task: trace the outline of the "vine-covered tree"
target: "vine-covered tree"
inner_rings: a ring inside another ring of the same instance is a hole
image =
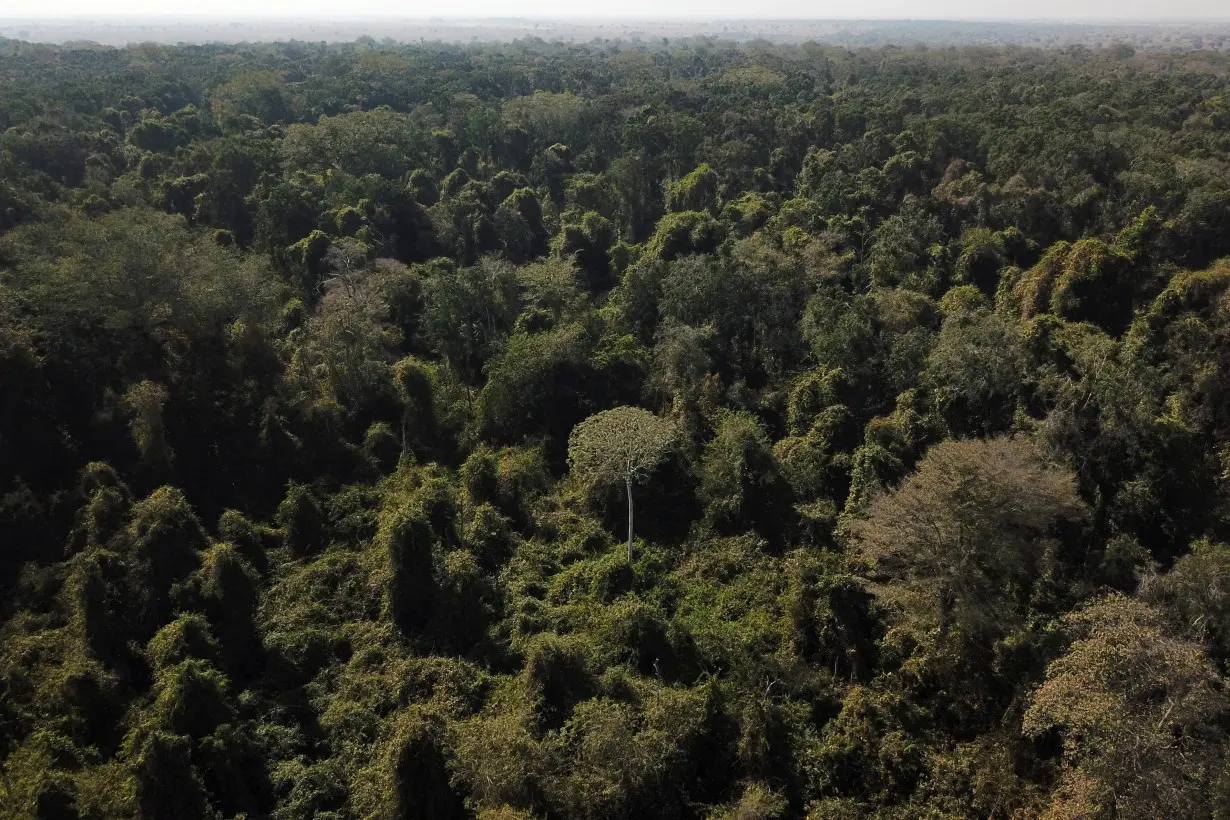
[[[1045,681],[1032,696],[1023,720],[1023,730],[1034,737],[1057,731],[1064,743],[1060,782],[1045,816],[1059,818],[1135,818],[1207,816],[1212,805],[1212,786],[1221,775],[1224,736],[1223,721],[1230,705],[1220,676],[1198,644],[1174,634],[1158,610],[1141,601],[1117,594],[1096,601],[1065,618],[1065,625],[1074,640],[1064,655],[1048,665]]]

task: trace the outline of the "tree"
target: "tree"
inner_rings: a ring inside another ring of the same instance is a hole
[[[1223,734],[1220,727],[1228,704],[1221,679],[1198,644],[1171,634],[1160,611],[1143,602],[1117,594],[1098,600],[1063,619],[1074,640],[1066,653],[1047,667],[1046,680],[1033,696],[1023,721],[1024,734],[1035,737],[1058,731],[1063,739],[1063,761],[1059,781],[1045,818],[1139,818],[1208,816],[1211,780],[1218,774]]]
[[[671,400],[674,409],[679,410],[691,403],[702,390],[704,381],[711,365],[711,359],[708,349],[714,335],[712,327],[694,327],[670,318],[658,328],[652,355],[651,383]]]
[[[1230,546],[1202,539],[1191,545],[1191,551],[1176,562],[1169,572],[1159,575],[1150,573],[1141,582],[1140,595],[1169,614],[1175,622],[1186,627],[1187,637],[1202,644],[1213,659],[1225,666],[1230,660]]]
[[[175,488],[163,486],[132,507],[129,524],[123,538],[127,560],[127,583],[126,612],[132,633],[148,638],[170,619],[182,590],[182,582],[199,567],[201,555],[209,546],[208,536],[182,492]]]
[[[862,557],[892,574],[906,576],[919,591],[937,603],[940,636],[945,636],[955,617],[967,631],[979,631],[993,624],[1009,605],[1026,603],[1031,583],[1036,579],[1056,522],[1078,520],[1085,514],[1072,473],[1043,463],[1032,445],[1024,438],[944,442],[931,448],[898,489],[873,501],[865,518],[852,521],[849,527]]]
[[[433,560],[433,540],[430,525],[423,511],[409,503],[387,513],[377,537],[386,551],[390,570],[389,587],[389,601],[392,618],[405,633],[414,634],[425,626],[431,615],[436,593],[436,581]]]
[[[681,179],[669,184],[666,191],[667,210],[673,212],[692,211],[713,213],[716,209],[716,199],[718,178],[708,164],[701,165]]]
[[[168,475],[174,456],[166,440],[163,418],[163,408],[169,397],[163,385],[145,380],[130,386],[123,397],[124,404],[131,416],[130,429],[133,440],[139,450],[143,465],[149,468],[150,474],[163,478]]]
[[[290,113],[286,97],[286,89],[282,77],[278,72],[267,69],[251,69],[235,73],[230,81],[214,90],[211,108],[215,121],[231,126],[244,117],[253,117],[265,123],[273,123],[286,120]]]
[[[325,527],[326,519],[317,499],[308,486],[292,482],[288,486],[286,495],[276,510],[275,517],[282,529],[283,541],[293,554],[300,556],[307,555],[322,548],[326,539]]]
[[[706,213],[691,211],[680,211],[669,214],[660,221],[654,234],[647,243],[646,254],[650,257],[668,261],[691,254],[703,254],[711,252],[719,246],[724,236],[724,229],[719,223]]]
[[[279,145],[279,151],[288,168],[320,172],[329,169],[339,169],[358,178],[366,174],[377,174],[390,179],[396,179],[413,170],[424,159],[427,148],[421,134],[416,131],[405,116],[387,109],[345,113],[334,117],[322,117],[317,124],[293,124],[287,128],[286,135]]]
[[[971,285],[949,290],[940,307],[946,312],[943,324],[927,359],[921,380],[931,394],[936,408],[955,435],[998,433],[1010,427],[1028,376],[1026,353],[1017,324],[981,306],[981,296]],[[967,304],[960,304],[960,296],[971,296]]]
[[[628,534],[627,539],[628,561],[632,561],[634,511],[632,492],[633,484],[644,480],[663,459],[674,442],[675,428],[671,423],[639,408],[624,406],[596,414],[578,424],[572,431],[569,441],[569,464],[574,473],[582,474],[595,481],[624,480],[628,511]]]
[[[511,328],[517,313],[516,280],[511,266],[485,260],[480,266],[458,269],[450,264],[431,267],[425,271],[424,286],[425,307],[423,321],[424,335],[437,354],[468,383],[477,382],[485,362]]]
[[[133,787],[138,816],[143,820],[163,817],[204,818],[209,816],[204,790],[192,764],[189,738],[157,731],[147,737],[133,763]]]
[[[513,262],[521,263],[541,255],[547,249],[547,235],[543,223],[542,207],[534,191],[528,188],[519,188],[508,195],[495,211],[494,219],[497,235],[506,257]]]
[[[582,272],[591,291],[606,290],[610,285],[610,270],[611,266],[610,251],[615,238],[612,225],[606,217],[594,211],[589,211],[577,217],[577,221],[564,220],[560,232],[552,243],[553,250],[560,257],[573,259]]]
[[[767,537],[780,536],[790,521],[792,497],[764,426],[751,413],[719,411],[715,434],[704,450],[700,469],[701,477],[700,495],[706,504],[706,512],[716,528],[734,533],[752,525]]]
[[[442,750],[442,728],[439,719],[411,708],[397,722],[395,735],[388,753],[388,765],[391,771],[393,786],[387,798],[389,805],[388,817],[409,820],[416,818],[438,818],[442,820],[467,816],[460,798],[450,787],[447,760]]]
[[[565,433],[588,414],[594,405],[593,396],[603,382],[603,374],[594,367],[596,339],[589,329],[577,324],[564,324],[559,327],[535,333],[515,333],[509,339],[506,349],[486,366],[487,380],[475,405],[476,419],[484,436],[494,441],[512,444],[547,435],[548,450],[554,458],[563,459],[562,445]]]

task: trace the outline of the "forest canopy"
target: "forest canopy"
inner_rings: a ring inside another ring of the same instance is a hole
[[[660,43],[348,44],[61,46],[0,42],[0,818],[52,820],[462,818],[1214,818],[1230,816],[1230,487],[1230,57],[1213,52],[1135,53],[1131,47],[873,49],[695,38]]]

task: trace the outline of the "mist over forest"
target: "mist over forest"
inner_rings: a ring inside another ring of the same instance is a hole
[[[417,42],[478,43],[539,39],[549,42],[621,41],[629,45],[662,46],[661,41],[700,37],[742,42],[760,40],[775,43],[813,42],[851,47],[920,46],[936,47],[1018,45],[1040,47],[1086,45],[1094,48],[1125,44],[1144,50],[1225,50],[1230,47],[1230,20],[1101,22],[808,19],[639,19],[622,17],[553,19],[540,17],[463,18],[409,16],[330,18],[306,16],[300,19],[253,16],[234,20],[207,15],[150,17],[103,15],[59,19],[0,17],[0,38],[47,43],[93,43],[116,47],[145,42],[180,44],[298,41],[339,43],[371,38],[384,44]]]

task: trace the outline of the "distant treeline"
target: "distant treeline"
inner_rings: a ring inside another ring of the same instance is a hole
[[[1230,21],[1079,23],[1032,21],[985,22],[928,20],[720,19],[714,20],[630,19],[577,19],[479,18],[468,20],[412,17],[313,19],[177,17],[169,15],[141,18],[0,19],[0,38],[36,43],[93,43],[118,47],[145,42],[170,44],[237,43],[292,41],[341,43],[373,38],[386,45],[426,41],[464,44],[533,40],[581,43],[596,41],[618,42],[627,47],[656,47],[694,38],[743,42],[760,40],[781,44],[818,43],[850,47],[927,46],[936,48],[1013,45],[1054,48],[1083,45],[1098,49],[1126,45],[1136,49],[1169,51],[1226,50],[1230,41]]]

